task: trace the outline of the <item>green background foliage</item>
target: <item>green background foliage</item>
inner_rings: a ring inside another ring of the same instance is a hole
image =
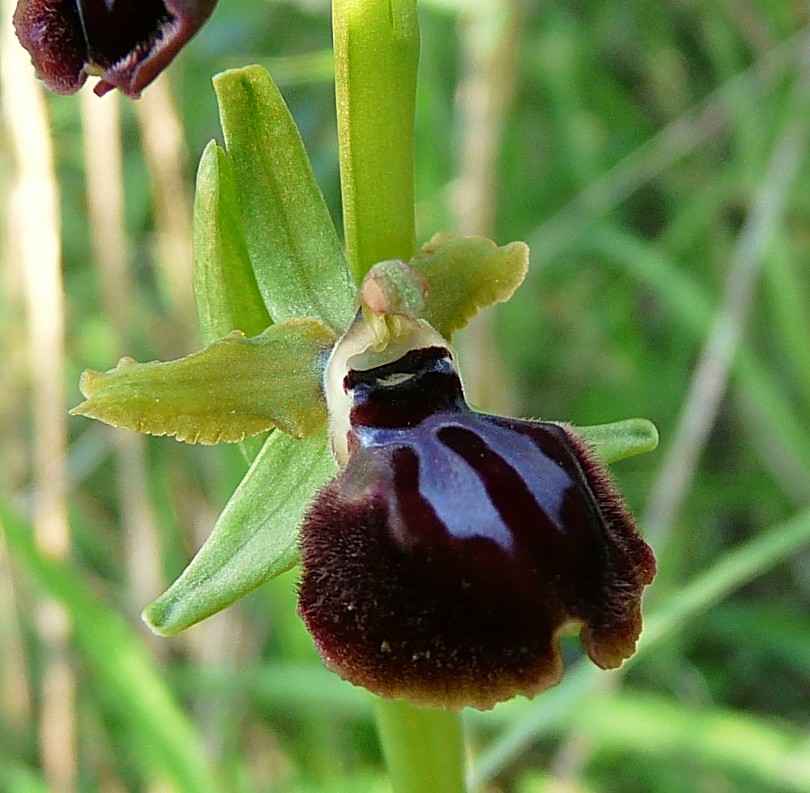
[[[458,333],[465,371],[481,369],[516,414],[590,425],[640,414],[654,420],[662,436],[659,451],[618,463],[612,471],[659,552],[660,574],[646,601],[647,629],[637,657],[619,677],[580,664],[577,642],[566,644],[569,673],[563,685],[535,699],[465,716],[473,754],[473,778],[493,791],[766,792],[810,790],[807,744],[810,715],[810,429],[810,225],[810,168],[801,139],[810,118],[798,85],[810,35],[802,5],[751,0],[743,3],[523,2],[510,23],[501,4],[424,0],[416,136],[417,242],[472,221],[460,207],[473,168],[463,155],[475,129],[496,142],[494,183],[486,201],[493,228],[481,230],[501,245],[520,238],[531,245],[530,276],[511,302],[493,310],[497,355],[479,359]],[[247,467],[237,448],[188,448],[164,439],[143,440],[144,476],[117,463],[120,432],[74,417],[69,420],[68,499],[72,544],[68,560],[45,560],[30,540],[31,446],[37,424],[29,396],[33,368],[25,358],[26,318],[8,224],[4,224],[0,315],[2,520],[6,533],[0,560],[0,791],[45,790],[38,742],[45,656],[35,604],[46,593],[64,605],[76,625],[69,661],[77,680],[78,790],[267,791],[357,793],[388,790],[367,696],[324,671],[295,615],[295,573],[277,579],[230,609],[171,639],[154,640],[137,616],[179,573],[206,536]],[[135,109],[122,104],[126,229],[131,285],[116,298],[130,308],[124,335],[106,306],[88,227],[80,108],[76,98],[48,97],[61,193],[68,408],[79,402],[78,375],[84,367],[107,370],[124,354],[142,360],[177,358],[203,346],[161,261],[160,191],[151,188]],[[195,165],[211,137],[223,143],[210,75],[255,61],[269,68],[295,115],[328,207],[339,227],[340,196],[327,2],[222,0],[212,19],[169,72],[182,126],[182,192],[171,197],[190,221]],[[688,486],[681,507],[661,519],[661,505],[675,487],[666,467],[701,370],[708,338],[734,301],[727,298],[752,226],[764,248],[756,288],[718,411],[708,416],[709,440],[688,470]],[[495,131],[470,126],[463,99],[477,86],[471,56],[502,45],[490,65],[502,89]],[[6,216],[14,167],[6,144],[0,141],[0,184]],[[789,182],[774,164],[775,152],[793,152]],[[775,231],[753,223],[765,194]]]

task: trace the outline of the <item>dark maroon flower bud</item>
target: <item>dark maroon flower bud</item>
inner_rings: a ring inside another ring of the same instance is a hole
[[[451,351],[442,343],[409,350],[396,360],[364,369],[374,356],[343,356],[343,386],[349,412],[347,424],[333,421],[333,430],[347,425],[344,470],[319,493],[302,528],[302,575],[299,610],[328,668],[383,697],[404,698],[421,705],[486,709],[517,694],[532,696],[559,681],[562,673],[559,634],[579,630],[585,651],[600,668],[615,668],[633,653],[641,628],[640,601],[643,588],[654,578],[655,561],[601,465],[570,429],[560,424],[510,419],[478,413],[467,407]],[[333,437],[338,458],[342,458],[342,438]]]
[[[88,74],[99,74],[102,78],[94,89],[99,96],[116,87],[133,99],[162,71],[209,16],[217,0],[19,0],[13,19],[18,38],[30,54],[39,76],[51,90],[63,94],[73,94],[83,85]]]

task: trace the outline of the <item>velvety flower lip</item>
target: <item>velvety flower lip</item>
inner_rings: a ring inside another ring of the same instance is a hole
[[[383,697],[407,699],[417,704],[453,708],[468,706],[484,709],[518,694],[532,696],[559,681],[562,674],[559,635],[579,630],[585,651],[599,667],[614,668],[633,653],[641,629],[640,598],[656,572],[653,554],[641,537],[602,465],[566,425],[505,418],[474,412],[466,404],[451,349],[435,342],[371,368],[353,368],[364,356],[349,357],[342,387],[348,399],[349,416],[346,443],[348,458],[344,470],[319,493],[302,526],[302,575],[299,610],[326,664],[344,678]]]
[[[137,98],[145,87],[156,78],[210,15],[218,0],[19,0],[14,15],[14,25],[20,42],[29,52],[39,76],[52,91],[63,94],[75,93],[84,83],[88,74],[101,74],[101,79],[94,89],[99,96],[116,87],[131,98]]]

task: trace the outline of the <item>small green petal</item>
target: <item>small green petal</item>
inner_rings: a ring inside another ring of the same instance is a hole
[[[659,439],[657,430],[653,423],[645,419],[631,419],[607,424],[584,427],[571,427],[572,431],[585,440],[605,463],[610,464],[628,457],[652,451],[657,447]]]
[[[302,318],[272,326],[259,336],[249,339],[237,331],[214,343],[202,351],[176,361],[139,364],[131,359],[122,359],[116,368],[104,373],[89,370],[83,373],[79,387],[87,399],[71,411],[119,427],[155,435],[171,435],[181,441],[206,444],[241,441],[244,437],[268,430],[275,426],[296,437],[312,434],[324,426],[326,415],[321,386],[321,370],[326,353],[336,341],[335,333],[321,321]]]
[[[194,207],[193,257],[194,261],[194,283],[200,327],[204,343],[209,344],[234,330],[241,330],[248,336],[256,336],[272,323],[257,286],[246,244],[231,165],[224,151],[211,141],[204,151],[198,168]]]
[[[509,299],[524,280],[529,264],[529,249],[525,243],[515,242],[499,247],[493,242],[483,237],[454,238],[438,233],[422,249],[421,253],[410,262],[411,266],[428,281],[423,317],[442,335],[449,339],[453,332],[465,326],[480,309]]]
[[[224,72],[214,79],[228,156],[233,166],[237,196],[244,224],[247,246],[258,286],[271,317],[278,323],[296,317],[316,316],[338,331],[344,330],[353,318],[356,286],[351,275],[336,232],[294,121],[269,73],[258,65]]]
[[[209,538],[181,576],[168,591],[144,610],[143,619],[154,632],[165,636],[174,634],[221,610],[272,578],[291,568],[297,562],[299,525],[314,495],[337,471],[324,432],[298,441],[275,431],[268,440],[222,513]]]

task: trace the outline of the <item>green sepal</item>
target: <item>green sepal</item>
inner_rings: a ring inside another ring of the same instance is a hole
[[[269,438],[222,513],[208,539],[178,580],[159,598],[144,610],[143,619],[156,634],[167,636],[176,633],[223,609],[267,581],[291,568],[297,561],[299,528],[304,514],[314,495],[337,471],[324,432],[298,441],[275,431]]]
[[[245,437],[277,427],[296,437],[312,434],[324,426],[327,415],[321,387],[321,372],[325,355],[337,339],[333,330],[317,319],[299,319],[272,326],[255,338],[247,338],[237,330],[199,352],[175,361],[139,363],[127,358],[121,359],[117,367],[105,373],[88,370],[83,373],[79,386],[87,400],[71,410],[71,414],[87,416],[115,426],[155,435],[170,435],[181,441],[206,444],[241,441]]]
[[[272,323],[258,288],[248,252],[231,165],[224,151],[212,140],[204,150],[198,169],[194,205],[193,243],[194,283],[199,323],[203,340],[207,345],[235,330],[240,330],[248,336],[256,336]]]
[[[636,455],[652,451],[657,447],[659,440],[658,432],[654,424],[648,420],[638,418],[585,427],[569,427],[572,431],[594,449],[599,458],[608,464]]]
[[[257,65],[218,74],[214,80],[228,156],[232,165],[248,250],[259,290],[272,319],[277,322],[304,316],[318,317],[337,331],[343,331],[353,319],[356,286],[351,275],[336,232],[294,121],[280,93],[266,70]]]
[[[529,248],[524,242],[513,242],[500,247],[484,237],[467,237],[455,238],[442,234],[436,234],[409,263],[428,283],[422,316],[443,336],[449,339],[455,331],[463,328],[479,310],[496,303],[508,300],[524,280],[529,265]]]

